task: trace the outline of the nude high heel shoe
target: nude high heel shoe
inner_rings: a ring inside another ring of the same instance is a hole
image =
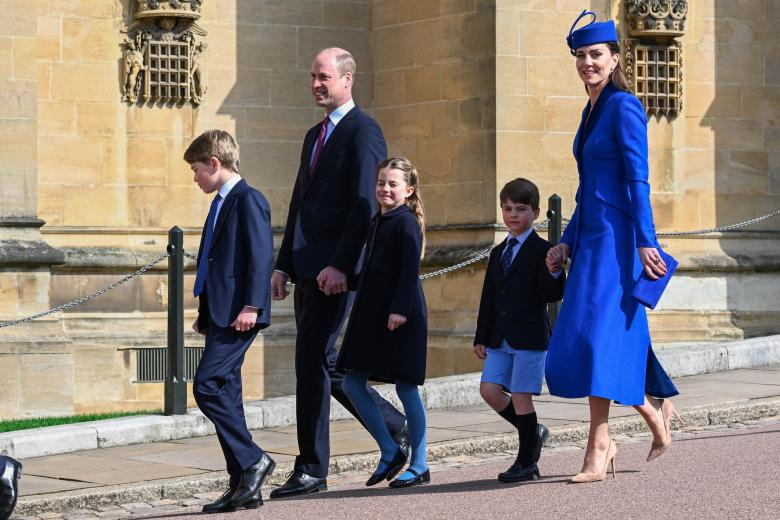
[[[666,452],[672,443],[671,428],[671,417],[674,415],[683,426],[687,425],[677,412],[672,402],[668,399],[663,399],[659,408],[659,412],[664,423],[665,433],[665,440],[661,443],[653,443],[647,458],[648,463]]]
[[[603,467],[599,472],[581,472],[571,478],[571,483],[585,483],[601,481],[605,479],[607,473],[607,469],[610,464],[613,478],[616,478],[615,469],[615,464],[616,446],[610,438],[610,443],[606,455]]]

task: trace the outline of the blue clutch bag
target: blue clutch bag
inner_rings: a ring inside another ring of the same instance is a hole
[[[643,270],[641,275],[635,286],[632,294],[635,299],[648,308],[654,309],[658,303],[662,295],[678,265],[678,261],[658,247],[659,253],[667,267],[667,272],[665,276],[656,280],[651,280]]]

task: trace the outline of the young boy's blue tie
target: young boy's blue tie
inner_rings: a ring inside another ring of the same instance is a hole
[[[514,248],[518,242],[517,238],[513,237],[508,240],[507,245],[500,259],[500,264],[502,268],[505,277],[507,275],[511,266],[513,258],[513,252]]]
[[[200,260],[197,271],[196,279],[193,292],[196,298],[203,292],[208,265],[208,258],[217,214],[217,210],[221,197],[218,193],[212,202],[207,219],[206,233],[204,238]]]

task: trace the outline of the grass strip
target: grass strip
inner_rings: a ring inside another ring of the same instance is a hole
[[[99,420],[142,415],[157,415],[162,413],[161,409],[145,410],[122,412],[100,413],[85,414],[68,416],[42,417],[38,417],[18,419],[0,420],[0,433],[63,425],[80,423]]]

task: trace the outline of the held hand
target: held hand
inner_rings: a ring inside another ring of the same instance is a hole
[[[237,331],[242,332],[247,331],[254,327],[257,319],[258,309],[253,307],[245,306],[243,308],[234,322],[229,325]]]
[[[560,243],[548,250],[546,258],[546,265],[550,273],[558,273],[566,263],[570,253],[570,249],[568,244]]]
[[[198,318],[196,318],[193,323],[192,325],[192,329],[197,333],[202,335],[206,335],[206,331],[205,330],[201,330],[198,326]]]
[[[344,273],[332,266],[327,266],[321,271],[317,277],[317,281],[320,289],[325,295],[333,295],[347,292],[347,278]]]
[[[483,361],[486,357],[486,346],[481,344],[476,344],[474,347],[474,352],[477,358]]]
[[[398,314],[393,313],[389,315],[388,322],[388,330],[393,331],[405,324],[407,320],[406,316]]]
[[[288,296],[289,292],[286,287],[288,279],[288,276],[278,271],[274,271],[272,275],[271,283],[272,293],[272,298],[275,300],[284,300]]]
[[[667,267],[657,249],[653,247],[638,247],[638,253],[645,272],[651,280],[655,280],[666,275]]]

